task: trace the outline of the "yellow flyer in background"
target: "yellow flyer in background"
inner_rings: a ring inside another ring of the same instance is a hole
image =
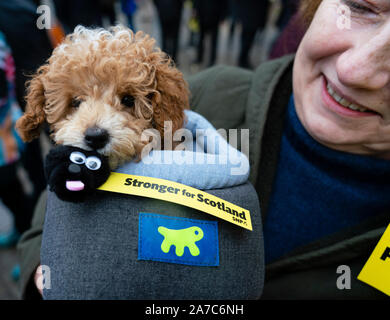
[[[358,279],[377,289],[390,296],[390,225],[389,225],[371,255],[369,259],[358,276]]]

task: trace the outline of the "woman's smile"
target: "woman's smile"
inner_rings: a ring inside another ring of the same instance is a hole
[[[365,117],[380,116],[380,114],[365,106],[363,106],[358,103],[352,98],[342,93],[334,84],[330,82],[325,75],[322,75],[322,82],[321,80],[322,88],[322,98],[325,106],[334,112],[342,116],[351,117]]]

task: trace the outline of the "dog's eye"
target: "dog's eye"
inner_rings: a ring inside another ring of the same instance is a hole
[[[71,106],[74,108],[78,108],[82,102],[82,100],[81,99],[73,98],[71,102]]]
[[[129,95],[124,95],[126,96],[123,96],[121,100],[121,104],[127,107],[132,107],[134,106],[135,98],[133,96]]]
[[[96,170],[100,169],[101,165],[101,160],[98,158],[94,156],[91,156],[87,158],[85,164],[88,169],[92,170]]]
[[[71,153],[69,158],[71,162],[75,163],[76,164],[83,164],[85,162],[86,158],[84,154],[76,151]]]

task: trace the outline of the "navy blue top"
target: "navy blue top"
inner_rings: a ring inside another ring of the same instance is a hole
[[[367,156],[355,155],[330,149],[320,144],[310,136],[302,125],[296,113],[293,97],[291,97],[289,104],[282,137],[279,160],[268,212],[264,227],[265,247],[265,258],[266,264],[274,261],[298,247],[306,244],[325,236],[357,224],[390,208],[390,161]]]

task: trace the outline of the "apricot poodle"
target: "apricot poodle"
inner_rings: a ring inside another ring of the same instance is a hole
[[[173,133],[182,126],[185,120],[184,109],[188,109],[188,87],[181,72],[175,67],[173,61],[155,45],[155,40],[141,32],[134,33],[128,28],[117,26],[108,29],[89,29],[79,25],[53,52],[47,63],[40,67],[28,84],[26,113],[17,121],[17,128],[23,140],[30,141],[39,136],[41,128],[45,121],[49,124],[54,142],[59,145],[68,145],[88,150],[95,150],[108,157],[111,170],[138,156],[146,142],[140,138],[144,129],[155,128],[163,140],[164,134],[164,121],[171,121]]]

